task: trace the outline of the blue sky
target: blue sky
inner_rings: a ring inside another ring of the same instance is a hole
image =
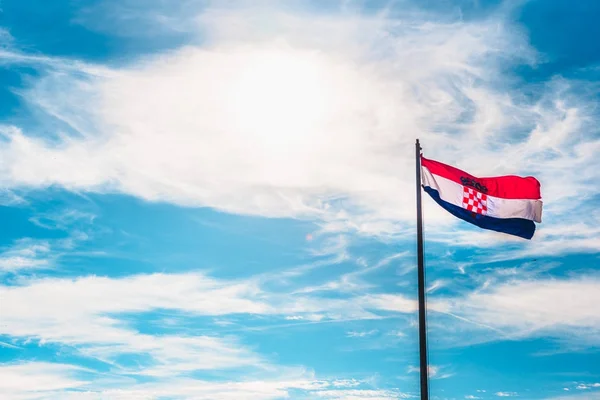
[[[431,399],[600,399],[600,188],[598,109],[600,54],[597,19],[600,5],[593,1],[295,1],[29,0],[0,1],[0,341],[0,397],[10,399],[404,399],[418,396],[415,253],[414,140],[420,137],[426,156],[483,176],[511,174],[536,176],[541,182],[545,216],[531,242],[480,229],[461,223],[424,196]]]

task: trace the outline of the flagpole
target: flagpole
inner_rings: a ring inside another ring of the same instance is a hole
[[[416,141],[416,188],[417,210],[417,242],[418,264],[418,299],[419,321],[419,338],[420,360],[420,384],[421,400],[429,400],[428,381],[427,341],[426,318],[425,289],[424,257],[423,236],[422,208],[421,197],[421,148],[418,138]]]

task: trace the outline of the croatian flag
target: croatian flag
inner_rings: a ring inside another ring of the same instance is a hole
[[[532,177],[506,176],[478,178],[451,166],[435,161],[427,159],[421,156],[422,183],[425,191],[441,206],[456,217],[480,227],[521,237],[527,239],[531,239],[535,231],[535,222],[541,223],[542,207],[540,185],[539,181]]]

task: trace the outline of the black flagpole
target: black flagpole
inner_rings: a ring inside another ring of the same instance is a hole
[[[419,321],[419,337],[420,359],[420,376],[421,400],[429,400],[428,381],[427,341],[426,318],[425,291],[424,257],[423,238],[422,207],[421,200],[421,148],[418,138],[416,141],[416,176],[417,222],[417,240],[418,262],[418,299]]]

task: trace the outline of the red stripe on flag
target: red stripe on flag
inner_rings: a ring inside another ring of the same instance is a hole
[[[508,199],[541,199],[540,182],[533,177],[521,177],[512,175],[495,177],[486,177],[480,178],[474,176],[454,167],[432,160],[427,159],[421,155],[421,160],[422,166],[427,167],[431,173],[453,181],[467,187],[472,187],[477,190],[490,196],[498,197]]]

